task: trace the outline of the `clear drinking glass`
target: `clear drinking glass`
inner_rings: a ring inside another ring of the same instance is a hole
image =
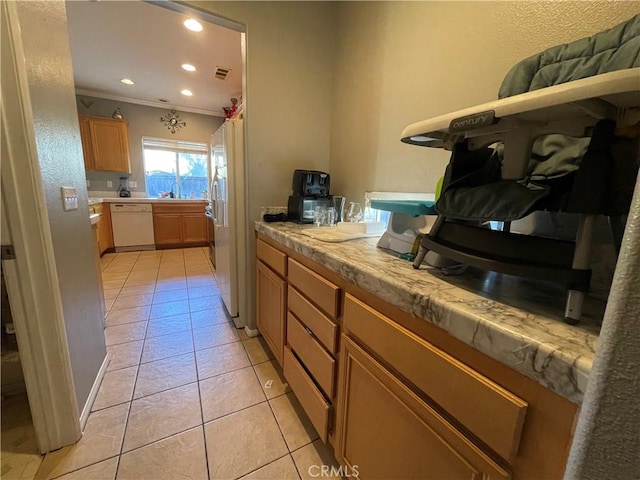
[[[332,207],[327,207],[326,222],[327,226],[335,226],[336,224],[336,209]]]
[[[341,196],[333,196],[332,199],[333,208],[335,209],[335,221],[336,223],[345,221],[345,197]]]
[[[363,217],[362,207],[361,207],[360,203],[356,202],[350,202],[348,208],[346,217],[348,222],[356,223],[361,221]]]
[[[326,223],[327,209],[326,207],[322,206],[316,206],[314,212],[314,223],[316,227],[318,227]]]

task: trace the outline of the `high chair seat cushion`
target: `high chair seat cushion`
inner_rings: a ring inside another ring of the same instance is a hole
[[[498,98],[503,98],[596,75],[640,66],[640,13],[627,21],[592,36],[565,44],[552,47],[519,62],[507,73],[499,90]]]

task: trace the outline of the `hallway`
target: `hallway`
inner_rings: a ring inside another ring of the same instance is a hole
[[[248,338],[243,330],[237,330],[226,317],[205,247],[184,249],[107,254],[101,258],[107,316],[105,334],[110,361],[82,437],[78,443],[47,455],[35,478],[83,479],[215,479],[219,478],[286,479],[313,478],[319,474],[319,466],[335,464],[335,460],[320,440],[282,377],[281,370],[260,337]]]

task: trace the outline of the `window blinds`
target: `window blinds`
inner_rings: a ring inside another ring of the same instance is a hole
[[[208,154],[208,143],[179,140],[174,140],[161,138],[147,137],[142,137],[143,149],[161,150],[185,153],[189,153]]]

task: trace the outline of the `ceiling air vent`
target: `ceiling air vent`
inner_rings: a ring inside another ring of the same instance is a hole
[[[230,71],[230,69],[222,67],[217,67],[215,73],[215,78],[222,80],[226,80],[227,77]]]

